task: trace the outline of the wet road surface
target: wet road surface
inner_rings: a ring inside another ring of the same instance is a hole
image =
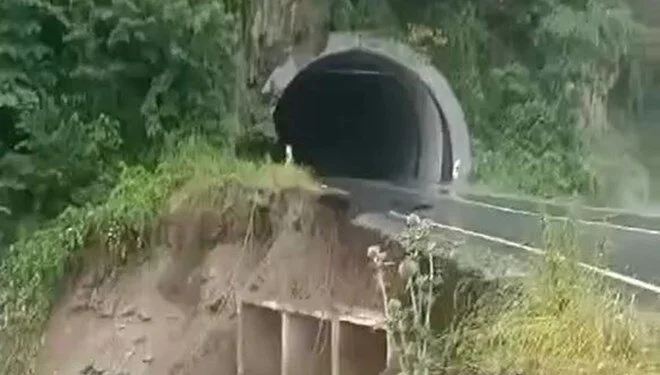
[[[571,208],[555,204],[546,209],[529,202],[524,203],[520,200],[471,195],[457,196],[441,192],[437,187],[402,186],[384,182],[347,179],[329,179],[327,183],[351,193],[354,213],[371,212],[408,214],[414,212],[439,224],[438,230],[459,231],[476,244],[483,245],[498,254],[514,255],[518,258],[527,258],[542,250],[542,211],[548,223],[557,224],[565,223]],[[596,208],[585,208],[574,213],[580,247],[595,259],[600,246],[605,240],[607,252],[604,258],[604,264],[588,264],[597,268],[616,282],[628,284],[631,288],[639,290],[647,298],[659,300],[660,292],[660,217]]]

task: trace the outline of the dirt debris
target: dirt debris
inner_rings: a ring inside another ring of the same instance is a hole
[[[148,260],[130,265],[116,277],[103,279],[91,272],[78,279],[54,310],[39,362],[38,374],[171,375],[234,375],[236,371],[236,294],[258,298],[284,300],[300,305],[318,306],[337,303],[368,308],[380,308],[380,300],[372,275],[367,271],[366,247],[381,240],[378,233],[353,226],[348,219],[344,199],[340,197],[329,198],[298,191],[288,191],[270,197],[268,202],[256,208],[250,218],[251,224],[229,222],[216,210],[173,212],[156,231],[154,246],[160,246]]]

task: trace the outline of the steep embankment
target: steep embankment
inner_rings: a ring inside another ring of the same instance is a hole
[[[84,225],[73,227],[71,220],[51,229],[50,235],[61,236],[73,231],[80,234],[77,246],[52,248],[41,259],[34,239],[19,244],[3,263],[6,281],[13,275],[16,284],[2,289],[8,328],[3,331],[1,355],[6,356],[4,374],[26,373],[30,368],[38,374],[235,374],[235,299],[238,294],[295,302],[299,306],[318,308],[332,304],[382,309],[380,294],[367,264],[366,247],[383,240],[379,234],[351,224],[348,217],[348,203],[344,193],[319,187],[303,172],[289,166],[252,164],[232,161],[221,165],[215,157],[205,160],[188,156],[186,163],[177,162],[175,170],[189,169],[169,186],[163,185],[164,179],[149,186],[164,189],[156,196],[143,195],[147,180],[121,185],[104,207],[90,208]],[[93,215],[119,203],[120,208],[110,214],[110,226],[104,227]],[[149,210],[135,211],[138,200],[151,200]],[[33,238],[44,240],[45,233]]]
[[[153,245],[158,246],[156,250],[114,275],[100,275],[94,271],[88,271],[72,285],[70,291],[56,308],[49,326],[38,369],[40,374],[106,371],[111,374],[235,374],[235,295],[245,290],[253,295],[277,295],[279,300],[291,299],[317,307],[334,301],[349,305],[380,305],[371,275],[366,271],[366,247],[380,240],[377,235],[351,226],[342,212],[341,199],[318,191],[295,189],[274,193],[238,186],[227,186],[255,207],[245,219],[228,221],[222,212],[214,207],[176,210],[163,218]],[[334,270],[342,270],[342,274],[330,273]]]
[[[345,215],[340,196],[319,191],[292,189],[275,193],[239,186],[224,186],[246,200],[253,208],[245,220],[226,220],[228,215],[212,205],[174,211],[163,218],[154,243],[159,249],[114,275],[101,275],[89,270],[71,286],[71,290],[56,308],[49,326],[38,369],[40,374],[75,373],[87,369],[89,374],[104,370],[111,374],[235,374],[235,295],[243,294],[276,296],[280,301],[292,300],[317,308],[333,301],[352,306],[379,307],[378,291],[367,268],[366,247],[381,240],[378,235],[352,226]]]
[[[332,303],[380,308],[380,300],[371,273],[366,271],[366,247],[380,241],[380,235],[349,223],[344,193],[321,188],[303,171],[289,166],[243,162],[220,154],[215,150],[192,143],[154,172],[129,168],[108,201],[103,205],[67,211],[48,227],[16,245],[1,262],[0,293],[4,325],[0,333],[0,374],[106,373],[111,374],[235,374],[234,305],[236,293],[242,292],[317,306]]]

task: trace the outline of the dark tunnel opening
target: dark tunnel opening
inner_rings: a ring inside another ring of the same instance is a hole
[[[357,50],[327,56],[312,63],[295,76],[283,92],[275,108],[274,119],[280,145],[291,145],[296,162],[312,167],[319,175],[326,177],[343,177],[397,181],[402,180],[415,180],[420,178],[420,169],[425,163],[423,152],[425,139],[429,134],[424,132],[424,121],[429,121],[429,110],[440,121],[441,115],[436,101],[432,100],[430,92],[421,80],[403,66],[382,56]],[[431,152],[436,157],[434,183],[441,179],[442,150],[442,140],[438,140],[436,149]]]
[[[283,105],[290,105],[294,110],[288,114],[288,120],[295,124],[287,140],[295,152],[296,161],[311,166],[321,175],[376,179],[391,179],[409,174],[418,149],[419,135],[415,126],[415,114],[409,99],[405,97],[403,87],[393,76],[374,73],[356,73],[333,71],[324,71],[309,75],[294,94],[284,97]],[[288,104],[287,99],[295,103]]]

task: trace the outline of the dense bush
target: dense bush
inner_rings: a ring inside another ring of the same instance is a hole
[[[45,218],[52,217],[68,206],[103,197],[117,174],[117,161],[153,165],[164,145],[191,133],[205,133],[211,140],[224,141],[231,130],[221,121],[232,106],[235,56],[238,41],[237,20],[221,1],[191,2],[184,0],[68,0],[7,0],[0,3],[0,121],[3,130],[0,135],[0,205],[4,216],[0,217],[0,230],[10,241],[18,228],[30,228]]]

